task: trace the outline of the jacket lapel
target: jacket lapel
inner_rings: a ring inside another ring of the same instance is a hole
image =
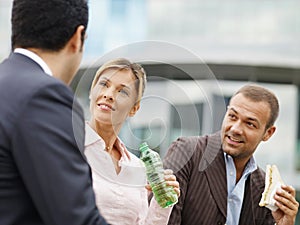
[[[250,187],[250,175],[246,181],[245,185],[243,202],[240,216],[239,223],[241,225],[256,225],[254,216],[253,211],[248,209],[253,209],[252,196],[252,190]]]
[[[250,181],[250,184],[252,196],[252,210],[254,213],[254,218],[265,218],[268,211],[266,208],[263,208],[259,207],[259,202],[262,196],[262,193],[264,189],[265,183],[264,175],[262,171],[259,169],[256,170],[256,171],[251,174],[252,178]]]
[[[206,175],[211,192],[216,204],[225,218],[227,214],[227,189],[226,170],[224,158],[224,154],[221,148],[221,140],[219,132],[209,137],[208,136],[208,141],[207,146],[199,166],[199,171],[204,171]]]
[[[247,224],[256,225],[260,225],[265,224],[266,220],[266,213],[269,211],[265,209],[260,207],[259,208],[259,203],[261,196],[262,191],[263,193],[265,181],[264,180],[264,176],[263,172],[259,169],[258,169],[252,173],[248,178],[246,182],[245,190],[242,209],[239,224],[243,225]],[[248,210],[251,208],[253,210]]]

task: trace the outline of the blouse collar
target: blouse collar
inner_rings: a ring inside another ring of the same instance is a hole
[[[89,124],[87,121],[85,124],[85,147],[87,146],[95,143],[98,142],[101,144],[103,150],[105,151],[105,143],[103,139],[98,134]],[[130,155],[126,147],[122,141],[121,141],[118,136],[114,144],[114,145],[120,153],[121,155],[121,159],[120,161],[124,160],[125,161],[129,161],[130,159]]]

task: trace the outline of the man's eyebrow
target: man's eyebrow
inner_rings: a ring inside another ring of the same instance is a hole
[[[234,107],[230,106],[226,107],[229,109],[227,110],[231,110],[237,114],[239,114]],[[247,117],[247,120],[254,121],[258,123],[259,125],[259,121],[255,118],[251,117]]]
[[[233,108],[235,107],[229,106],[226,108],[229,110],[231,110],[238,114],[238,112]]]

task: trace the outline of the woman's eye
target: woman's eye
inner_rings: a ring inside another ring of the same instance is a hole
[[[129,96],[129,94],[126,90],[122,89],[120,90],[119,91],[119,92],[127,96]]]
[[[102,86],[106,86],[108,84],[104,81],[102,81],[98,83],[100,84],[98,85]]]

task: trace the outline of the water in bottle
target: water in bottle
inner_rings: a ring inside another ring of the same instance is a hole
[[[177,203],[178,199],[178,197],[173,187],[166,184],[164,177],[164,171],[162,162],[160,157],[158,153],[154,151],[149,148],[146,142],[145,142],[141,144],[139,149],[141,153],[140,158],[144,163],[146,168],[147,178],[149,183],[151,187],[155,198],[159,205],[163,208],[169,207]]]

